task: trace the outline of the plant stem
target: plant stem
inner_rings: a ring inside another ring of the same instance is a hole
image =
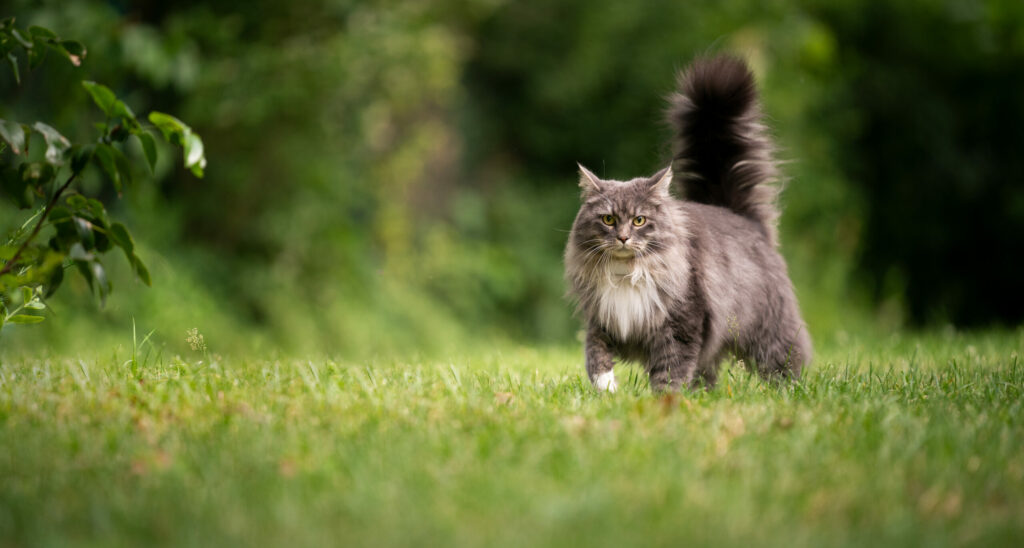
[[[56,204],[60,196],[64,192],[77,176],[79,172],[73,172],[63,185],[56,191],[47,204],[31,233],[19,247],[12,257],[6,263],[0,271],[0,275],[6,274],[11,271],[19,258],[32,240],[37,236],[51,211]]]

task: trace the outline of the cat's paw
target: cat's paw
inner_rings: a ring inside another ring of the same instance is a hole
[[[613,371],[609,370],[594,377],[593,382],[596,389],[601,392],[606,391],[613,393],[617,391],[618,386]]]

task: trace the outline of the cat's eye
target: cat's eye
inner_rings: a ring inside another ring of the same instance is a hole
[[[632,220],[632,224],[637,227],[641,226],[645,224],[647,219],[643,216],[637,216]]]
[[[616,219],[614,215],[607,214],[602,216],[602,222],[607,225],[611,226],[615,225],[616,221]]]

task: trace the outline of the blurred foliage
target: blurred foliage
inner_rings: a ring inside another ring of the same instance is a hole
[[[1024,320],[1024,292],[1020,292],[1020,262],[1024,249],[1024,92],[1024,3],[1008,1],[972,2],[936,2],[918,0],[907,2],[866,1],[853,17],[849,12],[824,3],[819,14],[833,32],[839,47],[835,91],[823,115],[850,113],[856,127],[835,136],[846,152],[837,158],[863,195],[866,208],[859,271],[878,297],[900,294],[914,323],[948,321],[961,325],[984,325],[995,320],[1016,324]]]
[[[151,170],[157,161],[156,141],[130,108],[104,85],[86,80],[80,83],[106,118],[104,122],[94,124],[100,135],[84,143],[72,143],[55,128],[39,120],[31,125],[0,118],[0,194],[27,212],[20,216],[27,219],[5,235],[0,254],[0,328],[7,324],[34,324],[44,320],[45,298],[52,296],[62,284],[65,270],[74,266],[103,303],[113,287],[99,256],[118,248],[122,250],[136,276],[147,285],[151,283],[148,269],[135,252],[133,239],[125,225],[111,220],[102,202],[80,192],[73,183],[91,167],[101,173],[118,194],[132,183],[132,166],[122,149],[128,139],[134,136]],[[87,50],[80,42],[62,39],[49,29],[36,25],[20,29],[13,17],[0,21],[0,52],[9,63],[15,83],[20,84],[22,67],[36,69],[51,50],[77,67],[86,59]],[[147,118],[167,141],[184,148],[185,166],[200,178],[206,162],[201,139],[184,123],[170,115],[154,111]],[[38,196],[44,203],[31,212]]]
[[[81,67],[90,79],[104,81],[134,106],[180,112],[202,135],[212,161],[202,182],[190,179],[180,165],[157,163],[159,185],[126,192],[126,216],[151,264],[155,288],[114,294],[99,325],[77,323],[84,287],[54,304],[72,334],[126,338],[132,317],[176,349],[183,350],[186,330],[198,327],[213,352],[233,349],[330,352],[356,356],[414,351],[426,353],[506,339],[554,342],[570,340],[578,326],[562,296],[561,251],[576,208],[575,161],[580,161],[607,177],[626,177],[653,172],[668,161],[662,99],[673,88],[675,72],[698,53],[730,49],[749,59],[762,84],[766,111],[792,178],[784,195],[783,247],[814,337],[840,340],[848,331],[899,326],[907,319],[981,323],[1020,320],[982,297],[988,288],[963,275],[963,255],[904,253],[926,234],[933,249],[951,250],[950,238],[972,242],[978,208],[961,210],[959,194],[916,192],[919,172],[933,179],[947,162],[958,166],[939,180],[1002,195],[1001,207],[986,211],[994,226],[1011,227],[1023,217],[1007,151],[1020,144],[1020,98],[1010,85],[1024,69],[1009,62],[1020,52],[1024,15],[1012,2],[913,2],[893,8],[879,2],[656,2],[637,5],[606,0],[522,3],[496,0],[359,2],[340,0],[285,2],[15,1],[12,10],[22,22],[47,25],[68,36],[89,32],[94,59]],[[88,98],[73,90],[64,109],[53,92],[72,77],[59,72],[33,77],[20,88],[0,80],[0,117],[59,110],[62,127],[89,129],[73,105]],[[921,261],[930,261],[930,277],[979,304],[977,313],[958,315],[954,298],[930,300],[933,289],[918,289]],[[982,117],[961,97],[1006,102],[1000,144]],[[954,81],[994,88],[972,94],[947,84]],[[952,210],[964,221],[930,228],[926,220],[948,218]],[[75,338],[40,330],[54,344],[75,345]],[[961,134],[955,119],[972,120],[973,133]],[[979,38],[945,39],[936,33],[972,33]],[[988,261],[973,269],[981,277],[996,263]],[[1002,239],[1007,257],[1021,244]],[[993,169],[1004,160],[1008,168],[1000,180]],[[948,139],[929,149],[943,128]],[[946,201],[932,209],[923,198]]]

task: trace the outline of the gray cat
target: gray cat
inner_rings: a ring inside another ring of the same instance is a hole
[[[624,181],[602,180],[580,165],[581,206],[570,235],[565,254],[566,277],[586,323],[585,355],[587,375],[598,390],[616,391],[613,358],[644,363],[654,390],[715,385],[719,362],[727,352],[741,358],[764,378],[797,378],[812,356],[811,345],[784,262],[777,249],[777,172],[773,146],[763,126],[754,78],[744,62],[728,55],[696,60],[679,78],[679,91],[670,97],[669,119],[674,133],[674,163],[653,176]],[[683,200],[670,195],[672,185]]]

